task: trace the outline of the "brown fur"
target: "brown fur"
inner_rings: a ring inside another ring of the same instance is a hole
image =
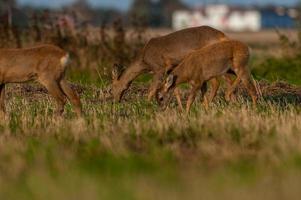
[[[122,74],[115,66],[112,76],[113,80],[112,87],[112,91],[115,101],[120,101],[125,90],[127,90],[131,83],[136,77],[145,72],[153,72],[154,76],[151,86],[150,86],[148,98],[150,100],[156,93],[163,77],[166,71],[166,60],[163,58],[169,58],[169,69],[171,69],[178,65],[184,58],[188,54],[195,50],[220,41],[227,40],[225,34],[217,30],[207,26],[200,26],[202,27],[190,28],[175,32],[168,35],[151,39],[145,46],[141,55],[131,63],[131,64]]]
[[[61,115],[64,110],[64,106],[66,102],[66,96],[75,108],[77,115],[81,115],[81,103],[79,97],[66,81],[64,76],[66,67],[68,60],[68,54],[63,50],[56,46],[50,45],[41,45],[33,48],[17,49],[0,49],[0,91],[1,95],[0,102],[0,108],[2,112],[5,112],[5,105],[4,101],[5,91],[5,84],[10,83],[19,83],[32,80],[36,80],[46,87],[49,93],[54,97],[57,102],[57,114]]]
[[[252,98],[254,104],[256,104],[257,98],[256,90],[253,84],[249,69],[247,66],[249,59],[249,50],[248,46],[238,41],[221,41],[223,42],[216,43],[195,51],[187,56],[171,73],[166,80],[159,94],[160,101],[163,101],[165,95],[169,92],[174,90],[181,83],[187,82],[191,85],[191,89],[187,103],[186,112],[189,112],[191,106],[195,98],[197,91],[200,90],[205,82],[225,74],[229,70],[233,70],[238,76],[230,88],[226,91],[226,97],[228,100],[236,87],[242,81]]]

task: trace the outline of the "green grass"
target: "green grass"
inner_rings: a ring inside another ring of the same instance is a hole
[[[301,107],[288,101],[278,102],[265,99],[254,109],[247,100],[239,97],[239,102],[228,105],[220,96],[207,112],[199,103],[195,104],[189,116],[181,114],[172,106],[166,112],[161,112],[157,105],[136,97],[130,102],[115,104],[108,102],[94,102],[90,99],[97,96],[95,89],[89,87],[82,95],[85,114],[84,119],[76,119],[71,106],[67,104],[65,118],[59,119],[53,115],[53,103],[45,94],[38,98],[21,97],[15,94],[7,101],[8,116],[0,121],[0,199],[201,199],[297,199],[300,195],[301,179],[301,111]]]
[[[295,57],[279,58],[269,57],[271,58],[265,58],[263,62],[254,64],[253,66],[254,66],[253,74],[260,79],[262,79],[263,78],[272,82],[275,81],[283,80],[288,82],[292,84],[301,85],[301,69],[300,71],[301,63],[301,59],[300,55]]]

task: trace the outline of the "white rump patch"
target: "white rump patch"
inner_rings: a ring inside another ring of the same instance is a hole
[[[70,55],[68,54],[65,55],[65,56],[60,59],[61,65],[64,67],[69,63],[70,59]]]

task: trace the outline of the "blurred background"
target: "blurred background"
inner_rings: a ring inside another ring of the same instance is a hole
[[[208,25],[223,31],[230,37],[247,43],[254,51],[254,66],[259,69],[262,64],[262,60],[266,61],[269,57],[299,57],[301,36],[299,28],[301,4],[299,0],[163,0],[40,0],[0,0],[0,47],[19,47],[30,46],[40,43],[50,43],[58,45],[72,53],[74,60],[73,67],[97,77],[109,77],[111,65],[116,62],[126,65],[136,56],[149,38],[169,33],[173,31],[195,26]],[[266,73],[259,70],[258,75],[266,77]]]
[[[257,31],[274,27],[283,28],[294,28],[296,24],[295,21],[298,17],[298,12],[300,5],[298,0],[246,0],[242,1],[238,0],[54,0],[50,1],[46,0],[1,0],[0,6],[1,20],[2,23],[9,23],[10,25],[23,26],[29,25],[29,20],[35,12],[45,12],[49,13],[58,20],[64,17],[73,26],[77,26],[87,24],[98,26],[104,23],[108,23],[113,21],[117,18],[123,18],[125,25],[130,23],[132,17],[138,17],[151,27],[163,27],[176,29],[180,29],[193,26],[206,25],[212,26],[222,30],[237,31]]]

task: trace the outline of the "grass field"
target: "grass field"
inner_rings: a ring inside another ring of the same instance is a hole
[[[6,97],[8,114],[0,119],[0,199],[18,200],[23,199],[132,199],[249,199],[300,199],[301,192],[301,92],[299,76],[301,59],[298,54],[291,57],[273,57],[269,54],[260,54],[269,48],[269,44],[262,45],[260,41],[250,41],[254,46],[256,53],[251,62],[253,73],[259,83],[263,96],[256,107],[252,106],[249,98],[243,89],[236,90],[238,101],[229,104],[224,100],[223,89],[220,90],[218,96],[208,110],[204,109],[199,100],[194,105],[191,113],[187,116],[178,112],[174,101],[166,111],[162,112],[155,102],[147,102],[145,97],[149,76],[143,76],[138,79],[127,93],[124,101],[118,105],[106,99],[110,82],[107,74],[103,75],[101,70],[90,68],[69,70],[68,76],[81,97],[85,113],[83,118],[77,120],[70,104],[66,105],[65,117],[59,118],[53,115],[54,103],[43,87],[34,83],[8,85]],[[108,66],[113,63],[102,63],[99,67]],[[235,38],[240,36],[233,34]]]
[[[178,113],[173,103],[167,111],[163,112],[153,103],[146,102],[142,97],[146,91],[145,84],[135,84],[129,92],[126,101],[120,104],[104,101],[106,94],[106,84],[99,86],[81,84],[76,87],[82,98],[85,114],[84,119],[76,119],[69,104],[64,118],[59,119],[52,115],[53,104],[43,88],[36,84],[22,85],[10,85],[7,94],[9,116],[0,121],[0,199],[221,199],[299,199],[301,183],[301,113],[299,88],[283,83],[270,84],[262,81],[261,86],[264,97],[256,108],[251,106],[243,91],[239,95],[239,102],[228,105],[221,94],[207,112],[198,102],[193,108],[193,112],[188,116]]]

